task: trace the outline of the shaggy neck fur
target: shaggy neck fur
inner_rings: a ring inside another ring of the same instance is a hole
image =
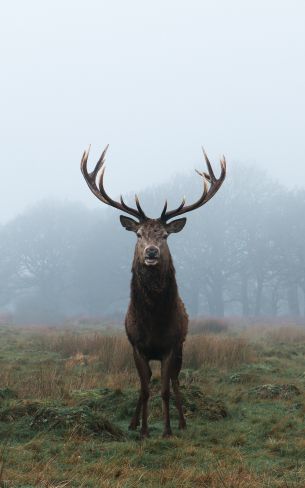
[[[175,275],[175,271],[171,257],[170,255],[167,264],[161,263],[153,267],[151,267],[144,265],[135,257],[132,268],[131,294],[131,298],[137,309],[144,311],[154,309],[162,309],[164,313],[167,310],[172,307],[176,300],[178,295]]]

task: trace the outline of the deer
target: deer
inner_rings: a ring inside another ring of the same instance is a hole
[[[92,172],[88,172],[87,165],[90,147],[83,154],[81,161],[81,171],[90,190],[101,202],[135,218],[120,215],[121,225],[128,231],[134,232],[137,238],[131,272],[130,300],[125,319],[125,328],[128,339],[132,347],[134,361],[140,382],[140,391],[134,414],[128,428],[135,431],[141,422],[140,437],[145,438],[149,436],[148,423],[148,402],[150,394],[149,387],[152,371],[149,363],[153,360],[161,361],[161,393],[164,428],[162,437],[168,437],[172,435],[169,406],[171,383],[179,418],[179,429],[185,429],[186,425],[179,386],[179,374],[182,366],[183,346],[188,332],[188,317],[184,304],[179,295],[173,262],[166,239],[172,234],[180,232],[186,224],[186,218],[172,219],[203,206],[214,196],[221,186],[226,176],[226,161],[224,155],[220,160],[221,172],[220,177],[216,178],[209,160],[203,148],[203,153],[208,172],[197,171],[203,182],[202,194],[195,203],[186,205],[185,197],[177,208],[170,211],[166,200],[160,217],[156,219],[147,217],[140,204],[139,198],[135,194],[135,207],[128,206],[120,195],[120,201],[113,200],[107,193],[104,187],[105,159],[108,144]]]

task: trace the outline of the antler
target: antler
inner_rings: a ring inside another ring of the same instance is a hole
[[[214,196],[221,186],[225,178],[226,174],[226,161],[224,156],[220,159],[221,169],[221,174],[218,180],[215,176],[211,164],[203,148],[202,148],[204,156],[208,169],[208,173],[196,171],[203,179],[203,192],[200,198],[193,204],[185,206],[185,198],[183,198],[182,203],[175,209],[171,211],[167,211],[167,200],[165,203],[160,219],[163,223],[170,219],[177,216],[193,210],[200,207],[206,203]],[[208,186],[210,183],[210,187]]]
[[[137,218],[141,221],[147,220],[147,217],[142,209],[137,195],[135,195],[135,201],[137,209],[130,207],[126,204],[120,195],[120,203],[110,198],[104,189],[105,157],[109,145],[107,145],[103,152],[94,169],[90,174],[87,169],[87,163],[90,149],[89,145],[88,151],[84,151],[81,162],[81,170],[84,177],[90,189],[95,196],[104,203],[111,206],[116,208]]]

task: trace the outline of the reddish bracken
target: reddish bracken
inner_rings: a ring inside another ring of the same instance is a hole
[[[105,157],[107,146],[93,171],[89,174],[87,167],[89,151],[84,152],[81,163],[81,171],[91,191],[102,202],[137,218],[136,220],[120,215],[121,224],[126,230],[135,232],[137,239],[132,267],[131,293],[130,302],[125,321],[126,332],[133,349],[134,360],[140,378],[141,388],[134,415],[130,424],[130,429],[135,430],[140,423],[140,416],[142,411],[141,437],[148,437],[147,411],[151,373],[149,360],[161,360],[161,393],[163,405],[164,425],[163,436],[171,436],[171,431],[169,411],[170,381],[174,392],[179,416],[179,429],[186,427],[181,401],[178,377],[182,363],[182,350],[188,327],[188,317],[178,291],[172,259],[167,243],[167,237],[182,230],[186,222],[186,217],[169,222],[168,220],[193,210],[207,203],[215,194],[223,183],[226,173],[226,163],[224,157],[221,161],[221,174],[219,180],[215,176],[208,158],[203,152],[209,173],[198,172],[203,180],[203,193],[194,204],[185,205],[185,200],[174,210],[168,211],[166,201],[161,216],[156,220],[147,217],[141,207],[137,195],[135,198],[136,208],[129,207],[121,197],[120,202],[114,200],[109,197],[104,188]]]

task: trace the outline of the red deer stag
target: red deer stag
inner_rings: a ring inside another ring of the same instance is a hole
[[[172,233],[181,232],[186,222],[186,217],[168,222],[168,220],[200,207],[209,201],[215,194],[223,183],[226,173],[226,162],[224,157],[221,161],[221,176],[216,178],[207,156],[204,152],[208,173],[197,171],[203,180],[203,191],[199,199],[191,205],[185,205],[185,198],[176,209],[168,211],[166,201],[160,217],[156,219],[147,218],[140,205],[139,198],[135,196],[136,209],[128,206],[121,197],[119,202],[109,197],[104,188],[105,157],[107,146],[93,171],[89,174],[87,167],[89,151],[84,152],[81,163],[81,171],[90,189],[96,197],[104,203],[135,217],[137,221],[121,214],[120,219],[123,228],[138,235],[132,267],[131,294],[129,306],[125,321],[126,332],[133,349],[133,354],[141,385],[140,393],[135,412],[130,424],[130,429],[135,430],[140,423],[140,415],[142,411],[141,437],[148,437],[147,411],[151,373],[149,360],[161,360],[161,391],[164,421],[164,436],[171,436],[171,431],[169,411],[170,381],[174,392],[179,416],[179,429],[186,427],[179,390],[178,376],[182,365],[182,351],[188,328],[188,317],[183,303],[178,293],[174,267],[166,238]]]

